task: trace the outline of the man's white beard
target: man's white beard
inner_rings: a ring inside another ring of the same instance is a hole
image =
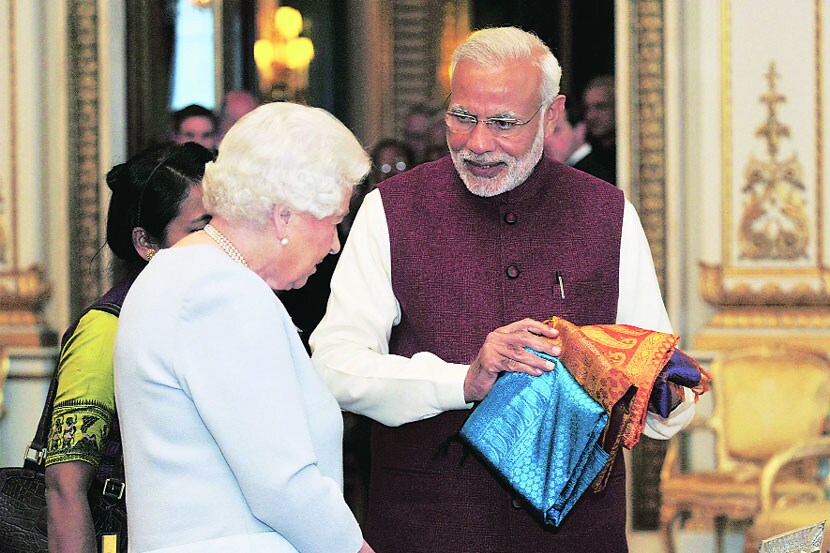
[[[514,189],[526,181],[542,156],[544,144],[544,120],[542,119],[531,147],[527,153],[517,158],[504,153],[478,155],[466,148],[456,151],[450,148],[451,156],[457,172],[470,192],[480,197],[492,197]],[[469,172],[465,163],[468,160],[477,163],[488,164],[504,162],[508,169],[494,178],[479,178]]]

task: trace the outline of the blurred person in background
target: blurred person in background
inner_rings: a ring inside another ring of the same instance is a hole
[[[372,168],[368,179],[357,186],[350,202],[349,213],[341,224],[341,237],[345,240],[348,235],[355,217],[366,195],[377,187],[379,183],[411,168],[414,164],[415,155],[408,143],[392,138],[385,138],[377,142],[371,152]]]
[[[615,106],[615,81],[613,75],[600,75],[591,79],[583,90],[582,101],[587,129],[587,137],[602,163],[616,174],[616,129]]]
[[[579,105],[567,102],[563,115],[554,127],[553,133],[545,137],[544,152],[549,158],[559,161],[595,176],[612,184],[615,184],[615,176],[612,172],[603,162],[587,140],[587,125],[582,117]]]
[[[419,103],[412,106],[404,119],[403,138],[413,153],[413,164],[418,164],[424,161],[424,156],[426,151],[430,144],[430,127],[435,115],[435,111],[424,104]]]
[[[219,126],[217,136],[217,145],[233,124],[243,116],[257,108],[260,104],[259,100],[252,92],[245,90],[233,90],[226,93],[222,101],[218,117]]]
[[[195,142],[208,149],[214,150],[217,144],[216,132],[217,122],[213,112],[197,104],[192,104],[173,113],[172,118],[172,141],[178,144],[182,144],[186,142]]]

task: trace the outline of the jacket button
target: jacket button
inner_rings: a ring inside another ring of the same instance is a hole
[[[513,508],[516,509],[520,509],[522,508],[522,504],[516,499],[513,499],[511,502]]]
[[[518,219],[517,215],[513,212],[509,212],[504,215],[503,220],[508,224],[512,225],[516,223]]]
[[[521,274],[519,269],[516,265],[512,265],[512,264],[507,267],[505,271],[508,278],[513,279],[517,278]]]

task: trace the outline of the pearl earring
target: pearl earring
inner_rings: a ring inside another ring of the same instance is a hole
[[[289,244],[289,240],[287,237],[283,237],[280,241],[280,243],[283,247],[288,245]]]
[[[157,253],[155,249],[148,249],[146,254],[148,263],[152,258]]]

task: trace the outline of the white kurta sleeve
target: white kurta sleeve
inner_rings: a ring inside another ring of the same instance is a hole
[[[445,411],[471,408],[463,398],[463,384],[469,365],[447,363],[432,353],[420,352],[410,358],[389,354],[388,344],[392,327],[400,321],[400,308],[392,290],[390,243],[380,192],[374,191],[366,196],[354,223],[331,281],[331,292],[325,316],[310,337],[314,364],[344,410],[364,415],[391,427],[431,417]]]
[[[674,332],[663,302],[648,242],[637,213],[633,206],[626,199],[624,212],[620,251],[619,276],[619,297],[616,323],[627,324],[650,330],[668,333]],[[657,439],[668,439],[688,425],[694,415],[695,409],[693,395],[690,390],[686,390],[684,401],[666,419],[648,410],[644,432],[646,436]]]
[[[298,551],[357,551],[363,542],[361,532],[344,499],[339,482],[319,472],[308,420],[316,414],[308,412],[302,399],[309,391],[301,388],[287,333],[294,330],[285,311],[264,283],[252,273],[224,271],[208,281],[199,281],[189,292],[179,315],[179,340],[193,347],[181,348],[175,369],[183,389],[190,397],[238,483],[253,514],[288,540]]]

